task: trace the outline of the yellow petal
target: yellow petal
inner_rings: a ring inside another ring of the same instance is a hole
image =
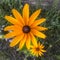
[[[32,55],[34,52],[34,50],[33,49],[30,50],[31,52]]]
[[[20,35],[14,38],[10,43],[10,47],[13,47],[19,43],[22,38],[23,38],[24,34]]]
[[[44,45],[42,44],[39,46],[42,48],[44,48]]]
[[[9,21],[9,22],[13,24],[17,24],[22,25],[18,20],[10,16],[5,16],[5,19]]]
[[[31,25],[35,20],[41,12],[41,9],[40,9],[36,11],[30,16],[29,21],[29,25]]]
[[[38,52],[36,52],[36,56],[38,57]]]
[[[11,38],[20,34],[21,33],[14,32],[10,32],[3,37],[7,38]]]
[[[21,33],[22,31],[22,26],[18,25],[14,25],[14,31],[17,33]]]
[[[41,56],[44,54],[40,51],[39,54]]]
[[[46,52],[46,50],[41,50],[42,52]]]
[[[45,18],[41,18],[41,19],[35,21],[31,26],[34,27],[46,21],[46,19]]]
[[[29,18],[29,5],[27,4],[26,3],[23,9],[23,17],[25,21],[26,24],[28,24]]]
[[[29,34],[28,34],[26,42],[26,45],[27,49],[30,49],[30,42],[31,38]]]
[[[35,26],[37,27],[32,28],[40,31],[44,31],[49,29],[44,27],[39,26]]]
[[[38,52],[36,50],[33,54],[38,57]]]
[[[37,46],[37,41],[33,34],[30,32],[31,40],[33,45],[36,46]]]
[[[34,29],[32,29],[32,32],[34,35],[44,39],[46,38],[46,35]]]
[[[4,31],[7,31],[12,30],[18,33],[22,32],[22,27],[21,27],[17,25],[12,25],[10,26],[6,26],[4,29]]]
[[[38,43],[38,47],[40,47],[42,45],[39,41]]]
[[[21,40],[19,45],[19,49],[22,49],[26,41],[27,37],[27,36],[26,34],[22,40]]]
[[[21,15],[16,9],[12,9],[12,12],[14,16],[18,21],[24,25],[25,24],[23,19]]]
[[[16,26],[11,25],[13,26],[8,26],[4,28],[4,31],[13,30],[14,30],[14,27]]]

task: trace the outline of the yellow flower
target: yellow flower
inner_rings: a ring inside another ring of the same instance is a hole
[[[39,57],[37,56],[42,56],[45,51],[46,53],[46,50],[44,50],[44,45],[39,42],[37,45],[38,46],[33,46],[35,45],[31,46],[31,53],[36,56]]]
[[[46,38],[46,35],[43,34],[44,34],[38,31],[44,31],[44,30],[47,30],[47,28],[44,27],[38,26],[39,24],[41,24],[41,23],[45,22],[46,19],[45,18],[41,18],[42,19],[36,20],[37,17],[41,11],[41,9],[40,9],[33,13],[29,18],[29,5],[28,4],[25,4],[25,6],[23,7],[23,12],[21,17],[21,14],[16,9],[12,9],[12,13],[13,13],[14,17],[11,17],[11,16],[5,16],[5,19],[8,20],[11,23],[13,24],[10,26],[5,27],[4,31],[8,31],[11,30],[12,31],[5,35],[5,38],[13,38],[12,41],[11,40],[10,47],[13,47],[16,46],[19,43],[19,49],[22,49],[23,46],[24,46],[25,43],[27,48],[29,49],[30,48],[30,44],[32,42],[32,44],[37,45],[37,42],[34,36],[37,36],[41,38]],[[36,20],[36,21],[35,20]]]

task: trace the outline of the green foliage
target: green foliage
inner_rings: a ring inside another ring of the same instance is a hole
[[[38,57],[33,57],[29,54],[28,53],[27,51],[26,53],[26,49],[22,54],[21,52],[23,51],[18,52],[17,50],[16,52],[16,47],[12,48],[9,47],[9,43],[6,41],[4,40],[6,39],[0,39],[0,60],[23,60],[21,59],[25,60],[24,59],[30,60],[28,59],[32,60],[36,59],[34,60],[60,60],[60,10],[59,10],[57,5],[59,1],[60,0],[54,0],[53,4],[51,5],[53,6],[51,6],[48,8],[49,7],[43,8],[40,4],[38,5],[35,4],[34,6],[30,3],[32,9],[31,10],[30,9],[31,13],[35,10],[41,7],[43,9],[40,17],[45,17],[46,18],[46,22],[43,24],[41,25],[47,27],[48,29],[49,30],[44,32],[47,36],[47,37],[44,42],[43,44],[47,47],[44,48],[48,51],[43,55],[45,56],[40,57],[36,58]],[[3,29],[5,26],[11,24],[7,22],[4,18],[5,15],[12,15],[11,11],[13,7],[14,8],[15,8],[19,11],[20,11],[21,14],[22,12],[21,13],[22,9],[22,8],[25,3],[23,3],[23,0],[4,0],[0,1],[0,35],[4,35],[6,32],[3,31]],[[39,41],[41,40],[40,38]],[[36,2],[35,0],[34,2]]]

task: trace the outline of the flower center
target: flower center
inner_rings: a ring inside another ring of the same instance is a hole
[[[31,29],[30,28],[29,26],[24,26],[23,29],[22,29],[24,33],[29,33]]]
[[[38,46],[36,49],[36,51],[39,51],[40,50]]]

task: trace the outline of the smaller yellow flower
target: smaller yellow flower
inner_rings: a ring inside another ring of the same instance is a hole
[[[42,44],[40,44],[40,42],[36,45],[38,46],[33,46],[35,45],[31,46],[31,50],[30,50],[32,54],[38,57],[38,56],[42,56],[45,51],[46,53],[46,50],[44,50],[44,45]]]

